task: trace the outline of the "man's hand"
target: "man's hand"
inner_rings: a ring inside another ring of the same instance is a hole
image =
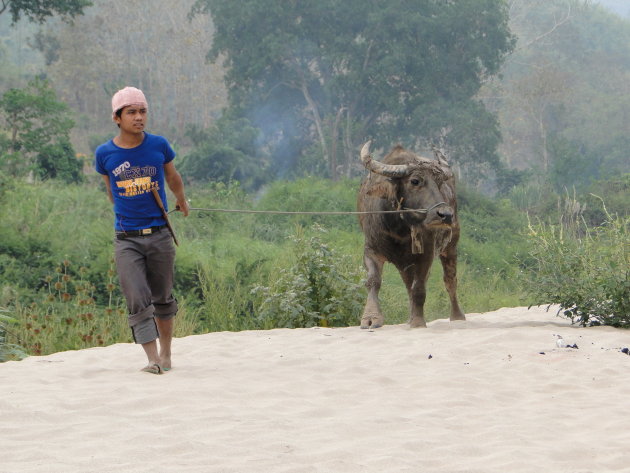
[[[185,217],[187,217],[189,213],[189,207],[188,202],[184,199],[182,200],[177,200],[176,206],[175,210],[180,211],[184,214]]]

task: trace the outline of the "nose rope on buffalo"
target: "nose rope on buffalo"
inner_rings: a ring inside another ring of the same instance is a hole
[[[379,214],[391,214],[414,213],[427,213],[441,205],[446,205],[446,202],[440,202],[427,209],[413,209],[405,208],[397,210],[375,211],[285,211],[263,210],[222,209],[212,208],[189,208],[190,211],[220,212],[229,213],[269,214],[284,215],[356,215]],[[177,208],[168,212],[169,214],[178,210]]]

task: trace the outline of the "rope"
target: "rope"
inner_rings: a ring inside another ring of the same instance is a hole
[[[434,208],[441,205],[446,205],[446,202],[440,202],[427,209],[411,209],[405,208],[398,210],[368,211],[285,211],[263,210],[251,210],[229,209],[203,208],[189,208],[189,211],[199,211],[213,212],[236,213],[265,214],[288,215],[356,215],[379,214],[386,214],[419,213],[427,213]],[[178,210],[176,209],[168,212],[169,214]]]

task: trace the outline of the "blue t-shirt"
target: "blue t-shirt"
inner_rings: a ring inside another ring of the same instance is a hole
[[[145,132],[143,141],[139,146],[129,149],[119,147],[111,140],[99,146],[95,152],[95,168],[98,173],[109,176],[111,189],[114,201],[115,223],[115,229],[119,231],[136,230],[166,224],[159,207],[151,191],[152,188],[157,188],[166,209],[168,211],[164,182],[164,165],[174,159],[175,153],[165,137],[150,134]]]

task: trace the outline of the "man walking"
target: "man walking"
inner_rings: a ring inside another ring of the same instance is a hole
[[[156,188],[167,211],[165,182],[176,197],[177,208],[187,216],[189,209],[185,196],[183,182],[173,163],[175,153],[167,140],[163,137],[145,132],[148,110],[148,104],[142,91],[133,87],[125,87],[114,94],[112,101],[112,118],[119,128],[119,134],[111,140],[99,146],[95,153],[95,168],[102,176],[106,185],[108,196],[114,206],[115,220],[115,261],[122,291],[125,297],[129,314],[128,320],[135,342],[142,345],[149,363],[141,370],[159,375],[171,368],[171,344],[173,332],[173,319],[178,311],[177,303],[172,293],[174,272],[175,247],[160,208],[152,192]]]

